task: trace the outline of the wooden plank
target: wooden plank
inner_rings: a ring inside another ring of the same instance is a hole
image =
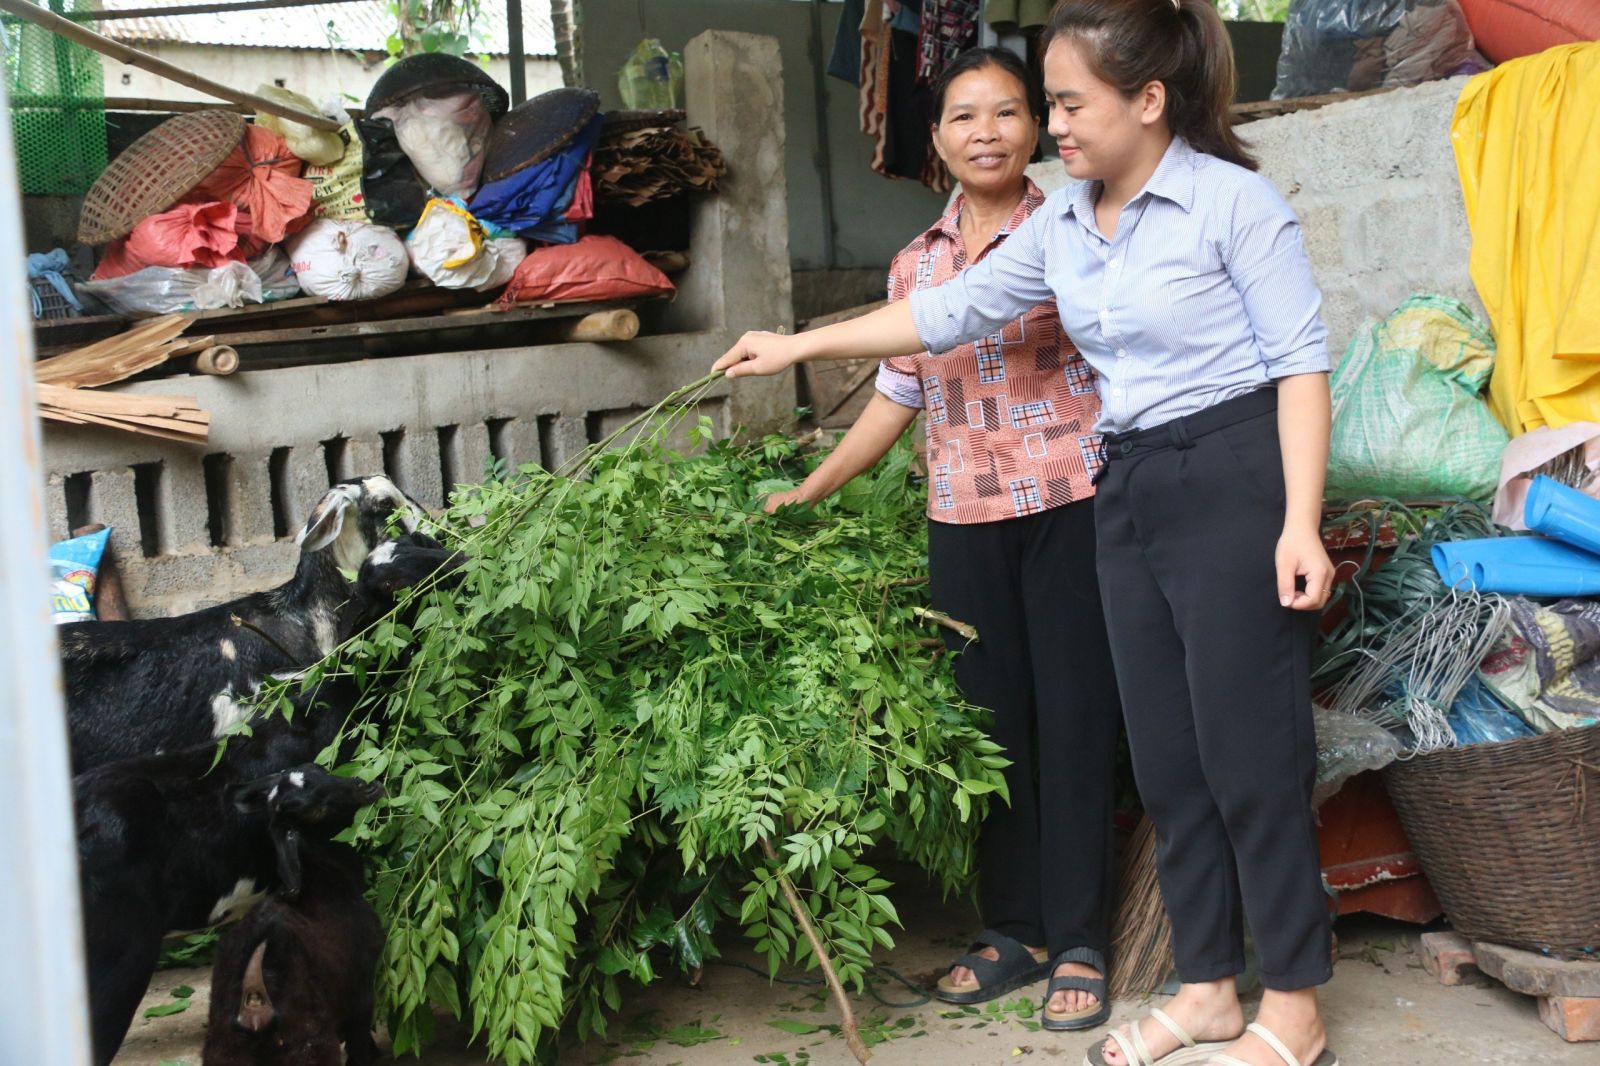
[[[1396,87],[1384,86],[1365,90],[1331,93],[1277,100],[1256,101],[1231,105],[1230,112],[1235,125],[1289,113],[1320,108],[1331,104],[1392,91]]]
[[[313,344],[370,337],[391,336],[408,333],[468,329],[476,326],[555,318],[580,317],[599,311],[634,306],[643,301],[618,301],[614,302],[584,302],[561,304],[523,304],[389,320],[365,321],[297,328],[217,334],[212,343],[238,348],[248,362],[247,348],[277,345]]]

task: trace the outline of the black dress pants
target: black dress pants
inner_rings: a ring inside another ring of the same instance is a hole
[[[1139,790],[1157,835],[1159,877],[1172,926],[1177,971],[1183,982],[1211,982],[1244,969],[1242,921],[1248,918],[1265,986],[1293,991],[1325,982],[1331,975],[1329,921],[1310,801],[1316,762],[1308,667],[1317,616],[1279,605],[1273,556],[1284,522],[1285,494],[1274,390],[1264,389],[1150,430],[1107,437],[1108,464],[1096,495],[1100,581]]]
[[[985,924],[1025,944],[1046,947],[1052,955],[1077,946],[1107,952],[1113,884],[1112,853],[1113,764],[1121,714],[1096,578],[1093,498],[1010,520],[968,525],[929,522],[929,562],[932,603],[952,617],[976,626],[980,640],[973,644],[947,632],[963,697],[993,712],[990,734],[1012,764],[1004,771],[1011,803],[993,803],[981,829],[978,852],[980,906]]]

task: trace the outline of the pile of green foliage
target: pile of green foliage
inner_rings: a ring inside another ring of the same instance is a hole
[[[962,704],[929,624],[914,613],[926,601],[923,493],[910,479],[907,445],[823,507],[761,516],[759,501],[805,471],[793,440],[772,436],[750,446],[711,442],[709,422],[689,432],[698,453],[685,459],[645,439],[594,458],[582,480],[529,467],[456,494],[441,524],[472,557],[458,589],[426,592],[411,628],[390,617],[345,651],[343,661],[363,676],[385,670],[354,770],[387,783],[391,798],[358,826],[357,842],[375,858],[377,905],[389,932],[379,988],[399,1053],[429,1040],[435,1007],[465,1018],[511,1066],[551,1056],[559,1031],[602,1032],[628,981],[647,984],[666,965],[693,972],[712,954],[719,926],[741,929],[772,967],[817,964],[780,891],[780,876],[796,888],[842,981],[860,988],[875,945],[892,948],[890,882],[863,860],[876,847],[917,863],[952,890],[969,877],[977,824],[990,798],[1003,799],[1000,750],[983,734],[980,713]]]

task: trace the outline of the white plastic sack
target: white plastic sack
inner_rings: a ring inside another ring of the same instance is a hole
[[[390,294],[403,286],[409,269],[409,262],[404,243],[391,229],[370,224],[319,218],[288,239],[285,246],[302,289],[307,293],[334,301],[370,299]]]
[[[259,303],[291,298],[300,294],[299,285],[282,250],[275,245],[251,263],[229,263],[213,269],[193,268],[148,267],[119,278],[77,284],[78,291],[104,303],[113,313],[128,315],[156,315],[188,310],[243,306],[247,302]]]
[[[433,199],[428,202],[417,225],[406,239],[406,246],[411,262],[418,272],[441,288],[485,290],[505,284],[526,254],[525,245],[520,238],[489,239],[483,226],[463,207],[449,200]]]
[[[400,146],[419,174],[441,196],[469,199],[478,187],[493,122],[480,91],[474,87],[445,89],[440,95],[420,94],[376,112],[372,117],[391,120]]]

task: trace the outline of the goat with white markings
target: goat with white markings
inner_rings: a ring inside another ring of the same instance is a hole
[[[312,762],[258,776],[261,765],[279,763],[286,753],[302,754],[313,740],[285,733],[266,742],[231,743],[213,770],[214,746],[205,745],[182,752],[119,761],[81,775],[74,783],[79,813],[78,844],[95,1063],[111,1062],[132,1020],[159,957],[163,936],[174,931],[199,928],[238,916],[267,889],[297,892],[302,882],[302,841],[325,840],[349,825],[358,809],[382,795],[382,786],[334,776]]]
[[[291,696],[291,713],[254,721],[250,735],[230,736],[219,759],[215,743],[209,741],[170,752],[115,760],[78,775],[74,781],[80,877],[96,1062],[107,1063],[116,1052],[151,977],[164,935],[233,919],[270,888],[299,886],[302,839],[330,836],[346,826],[355,810],[382,790],[304,766],[335,741],[361,698],[362,686],[350,674],[339,674]],[[393,601],[394,592],[455,568],[462,558],[417,532],[382,547],[361,566],[355,596],[374,613]]]
[[[364,896],[361,860],[355,850],[341,843],[301,844],[302,886],[297,895],[277,894],[260,901],[218,944],[212,980],[211,1005],[201,1066],[342,1066],[367,1066],[378,1054],[372,1036],[375,972],[385,942],[380,921]]]
[[[220,736],[248,714],[249,698],[271,674],[310,666],[374,617],[372,601],[358,597],[344,572],[357,571],[372,554],[403,535],[414,535],[426,517],[422,508],[381,474],[334,484],[316,505],[297,539],[302,551],[295,575],[280,587],[174,618],[67,624],[59,629],[73,770],[76,774],[117,758],[174,750]]]

